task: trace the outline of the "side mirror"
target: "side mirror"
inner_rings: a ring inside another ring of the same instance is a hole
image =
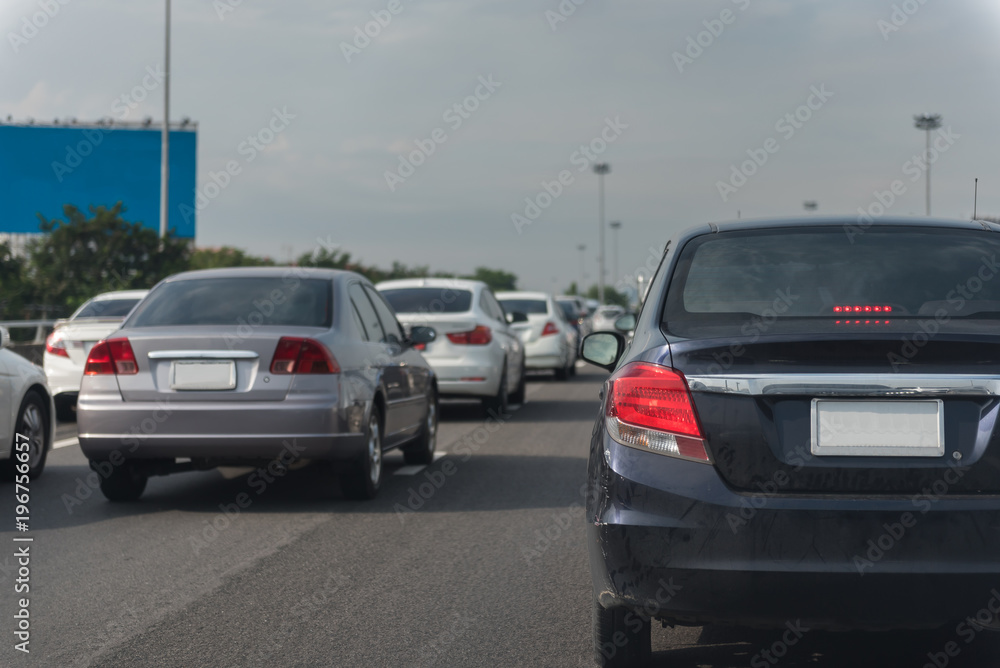
[[[616,366],[625,347],[625,340],[621,333],[603,331],[587,335],[584,339],[581,348],[581,357],[586,361],[599,367],[611,370]]]
[[[433,328],[424,326],[413,326],[410,332],[409,339],[410,344],[420,344],[425,345],[436,340],[436,332]]]
[[[637,319],[634,314],[626,314],[619,317],[614,324],[615,329],[621,332],[627,333],[632,331],[636,328]]]
[[[4,349],[8,348],[11,342],[9,331],[4,327],[0,327],[0,349]]]
[[[506,313],[507,323],[512,324],[528,322],[528,318],[526,314],[522,312],[515,312]]]

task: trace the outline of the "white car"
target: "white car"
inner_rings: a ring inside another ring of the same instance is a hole
[[[625,309],[618,305],[605,305],[598,308],[593,316],[592,323],[592,331],[617,331],[614,324],[618,318],[625,314]]]
[[[511,313],[518,312],[526,314],[529,322],[511,325],[519,334],[526,350],[526,366],[530,369],[552,369],[557,379],[564,380],[575,374],[575,365],[578,347],[578,335],[551,295],[541,292],[499,292],[497,298],[506,311]]]
[[[433,328],[437,334],[435,341],[417,346],[437,375],[439,396],[444,397],[481,397],[485,409],[502,413],[508,403],[523,404],[525,391],[525,348],[489,287],[484,282],[462,279],[425,278],[396,280],[379,283],[376,287],[394,309],[398,319],[408,330],[416,325]]]
[[[75,408],[87,357],[92,346],[118,329],[126,316],[147,294],[149,290],[130,290],[103,293],[87,301],[67,319],[58,321],[46,340],[43,358],[43,367],[54,398],[57,418],[62,421],[71,421],[75,419]]]
[[[10,338],[7,330],[0,326],[0,475],[7,480],[25,480],[21,476],[36,478],[42,473],[55,431],[54,406],[43,369],[8,349]]]

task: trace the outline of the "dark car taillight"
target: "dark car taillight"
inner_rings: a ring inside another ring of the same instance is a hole
[[[558,328],[554,322],[550,321],[545,324],[540,336],[547,336],[549,335],[558,334],[559,332]]]
[[[605,411],[609,433],[617,441],[623,444],[667,455],[706,462],[710,460],[689,389],[682,374],[668,367],[639,362],[626,365],[611,377]]]
[[[122,337],[99,341],[92,347],[88,356],[84,371],[84,375],[128,375],[137,374],[138,370],[137,362],[128,338]]]
[[[312,339],[297,337],[282,337],[277,344],[270,368],[271,373],[282,375],[293,374],[333,374],[340,373],[340,368],[335,358],[324,345]]]

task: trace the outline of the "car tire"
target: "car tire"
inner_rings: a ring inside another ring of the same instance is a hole
[[[506,414],[509,400],[507,382],[506,362],[501,378],[496,396],[488,397],[482,400],[483,411],[488,417],[492,414],[501,416]]]
[[[40,476],[44,469],[48,453],[51,447],[50,422],[48,415],[47,404],[38,393],[32,390],[27,393],[21,403],[15,424],[15,435],[11,443],[11,457],[2,462],[2,475],[4,480],[13,480],[17,472],[16,466],[20,463],[15,456],[18,452],[16,445],[18,440],[16,434],[20,434],[28,437],[28,477],[34,479]]]
[[[525,402],[526,394],[526,370],[523,361],[520,368],[520,379],[517,388],[514,393],[509,396],[509,403],[521,405]]]
[[[428,411],[425,417],[425,425],[420,435],[414,443],[403,448],[404,462],[409,465],[428,465],[433,462],[438,426],[438,399],[437,392],[432,388],[428,395]]]
[[[567,364],[565,367],[554,369],[556,380],[562,381],[566,381],[570,376],[575,363],[571,360],[568,360]]]
[[[111,502],[127,502],[134,501],[140,498],[144,491],[148,481],[148,475],[142,472],[135,466],[126,462],[117,466],[111,465],[110,473],[106,475],[98,472],[100,480],[100,488],[104,496]]]
[[[347,498],[357,500],[369,500],[375,498],[381,486],[383,474],[383,455],[381,433],[381,411],[377,406],[373,406],[366,432],[366,447],[361,459],[345,469],[341,475],[341,483],[344,494]]]
[[[55,396],[55,407],[57,420],[60,422],[76,422],[76,411],[74,410],[76,402],[74,398],[62,396]]]
[[[625,608],[604,608],[595,599],[593,616],[595,661],[601,668],[622,668],[647,665],[651,658],[651,624],[649,619]]]

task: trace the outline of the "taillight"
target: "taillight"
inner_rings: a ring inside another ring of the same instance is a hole
[[[122,337],[99,341],[92,347],[88,356],[84,371],[84,375],[104,375],[108,374],[125,375],[137,374],[138,370],[137,362],[128,338]]]
[[[633,363],[625,366],[611,377],[605,411],[609,433],[619,443],[668,455],[705,462],[710,460],[689,389],[682,374],[670,368],[646,363]]]
[[[282,337],[277,344],[270,368],[271,373],[280,375],[295,374],[333,374],[340,373],[340,368],[334,357],[324,345],[312,339],[297,337]]]
[[[490,328],[481,325],[470,331],[448,333],[447,337],[452,343],[460,345],[484,345],[489,344],[492,340],[492,334]]]
[[[559,331],[555,323],[549,320],[545,325],[541,333],[541,336],[553,335],[559,333]]]
[[[68,352],[65,347],[65,343],[61,332],[54,331],[48,335],[45,342],[45,351],[51,354],[69,358]]]

